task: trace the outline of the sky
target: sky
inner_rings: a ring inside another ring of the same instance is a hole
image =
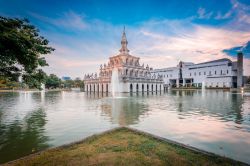
[[[198,63],[223,58],[228,58],[235,61],[238,50],[244,52],[244,75],[250,75],[250,0],[184,0],[125,0],[121,1],[115,0],[74,0],[70,1],[64,0],[38,0],[34,1],[22,0],[0,0],[0,16],[15,18],[26,18],[40,30],[40,34],[49,40],[49,45],[57,49],[50,54],[45,56],[49,66],[43,69],[49,74],[53,73],[60,77],[65,76],[69,76],[73,79],[77,77],[83,78],[84,74],[98,72],[100,64],[107,63],[109,57],[119,54],[121,36],[124,25],[126,28],[126,33],[128,41],[128,47],[132,55],[140,57],[140,64],[148,64],[155,69],[175,66],[181,61]]]

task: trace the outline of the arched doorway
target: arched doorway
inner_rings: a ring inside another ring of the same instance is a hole
[[[134,85],[130,84],[130,92],[133,92],[133,86]]]
[[[93,87],[94,85],[93,90],[95,93],[95,87],[96,85],[94,83]]]
[[[91,91],[91,83],[90,85],[90,93]]]
[[[103,92],[103,83],[101,86],[101,92]]]
[[[144,92],[144,84],[142,84],[142,92]]]
[[[99,84],[97,84],[97,91],[99,94]]]
[[[147,93],[149,90],[149,85],[147,83]]]
[[[151,90],[153,93],[153,88],[154,90],[153,85],[152,83]]]
[[[157,84],[155,85],[156,89],[155,87],[157,93]]]
[[[106,92],[108,92],[108,84],[106,84]]]
[[[139,90],[139,86],[140,85],[136,84],[136,92],[140,91]]]

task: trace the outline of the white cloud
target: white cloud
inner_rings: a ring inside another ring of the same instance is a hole
[[[55,21],[55,25],[56,24],[60,26],[69,27],[76,29],[84,29],[88,28],[88,25],[84,19],[84,16],[82,15],[77,14],[74,12],[71,11],[64,14],[65,15],[64,18],[59,19]]]
[[[230,23],[230,26],[237,27],[242,29],[246,29],[243,27],[245,27],[249,29],[248,26],[250,26],[250,5],[248,5],[238,2],[240,1],[235,0],[231,0],[232,7],[231,11],[235,14],[235,16]]]
[[[215,19],[220,20],[227,19],[231,17],[233,13],[233,10],[229,10],[229,11],[223,14],[220,12],[219,11],[215,17]]]
[[[33,12],[29,12],[29,15],[32,16],[32,17],[44,22],[57,27],[60,28],[68,28],[71,30],[84,30],[88,28],[88,24],[84,19],[84,15],[82,14],[78,14],[72,11],[67,12],[63,13],[63,15],[58,17],[59,18],[51,18],[43,16]]]
[[[185,61],[189,61],[197,63],[222,58],[229,58],[235,61],[235,58],[230,57],[221,51],[226,48],[231,48],[236,46],[245,44],[246,42],[250,40],[250,30],[246,32],[231,30],[222,27],[219,28],[197,25],[190,22],[188,23],[193,25],[187,25],[186,20],[183,24],[181,19],[178,27],[175,21],[175,35],[170,35],[160,32],[154,31],[154,28],[152,27],[147,31],[147,27],[143,27],[141,31],[131,39],[134,40],[134,38],[141,39],[133,42],[133,53],[140,56],[143,62],[151,64],[154,68],[158,68],[176,66],[179,60]],[[155,27],[159,26],[168,27],[171,21],[163,21],[158,24],[153,23]],[[250,74],[249,60],[245,59],[245,74]],[[186,30],[181,29],[186,26],[193,28]]]
[[[151,20],[132,26],[126,26],[129,45],[128,46],[132,55],[141,57],[141,64],[144,63],[156,68],[162,68],[176,66],[180,60],[198,63],[225,57],[234,60],[236,59],[231,57],[222,52],[222,50],[241,45],[250,40],[250,29],[239,30],[237,26],[228,26],[237,23],[239,25],[243,23],[233,19],[229,24],[220,27],[216,27],[194,24],[192,19],[174,20]],[[52,44],[57,50],[46,58],[51,66],[44,69],[49,73],[54,73],[60,76],[68,75],[74,77],[83,77],[85,73],[94,72],[98,72],[99,65],[107,62],[109,57],[117,54],[120,47],[120,39],[122,31],[122,26],[115,26],[110,23],[97,20],[84,20],[84,16],[69,11],[64,17],[54,20],[40,16],[35,16],[44,21],[57,26],[69,26],[73,30],[79,27],[80,30],[87,31],[88,35],[95,36],[87,38],[81,33],[76,37],[69,36],[61,33],[52,33],[47,35]],[[250,75],[250,60],[245,59],[244,68],[245,74]],[[210,13],[206,13],[205,9],[200,9],[199,16],[209,18],[213,15]],[[245,6],[243,6],[236,1],[232,1],[234,8],[241,9],[239,8],[249,9]],[[230,12],[220,16],[220,19],[231,16]],[[248,18],[250,16],[245,12]],[[242,13],[236,16],[242,16]],[[67,22],[72,19],[72,22]]]
[[[207,12],[205,8],[200,7],[197,12],[198,14],[198,18],[201,19],[210,19],[213,14],[213,12]]]

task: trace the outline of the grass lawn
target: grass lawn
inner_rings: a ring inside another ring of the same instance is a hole
[[[213,155],[208,155],[195,151],[164,141],[162,141],[149,135],[140,133],[126,128],[120,128],[110,132],[90,137],[80,142],[73,144],[41,152],[41,153],[31,155],[21,159],[8,163],[11,165],[53,165],[171,165],[175,166],[186,165],[241,165],[241,163],[225,158]]]

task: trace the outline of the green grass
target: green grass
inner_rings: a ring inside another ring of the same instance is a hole
[[[121,128],[116,130],[86,139],[79,143],[68,146],[61,147],[44,151],[38,154],[32,155],[10,163],[10,165],[54,165],[172,165],[174,166],[185,165],[241,165],[241,163],[225,158],[213,155],[208,155],[184,148],[180,146],[162,141],[153,137],[136,132],[126,128]]]

